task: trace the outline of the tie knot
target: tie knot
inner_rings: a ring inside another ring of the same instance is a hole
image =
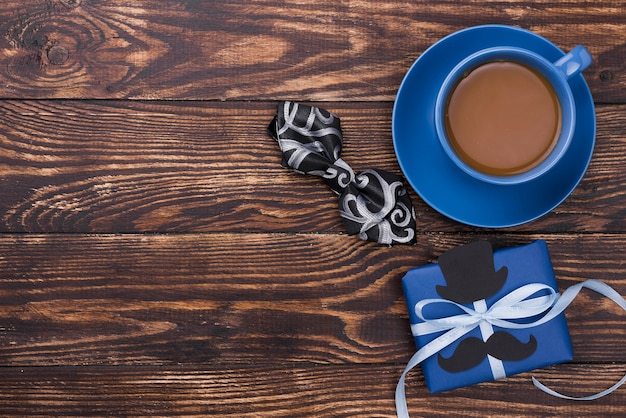
[[[352,182],[354,182],[356,177],[354,172],[346,162],[340,158],[337,158],[334,162],[328,166],[322,176],[331,189],[340,195]]]

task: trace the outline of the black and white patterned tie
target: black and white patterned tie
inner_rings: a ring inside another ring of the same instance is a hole
[[[279,103],[276,114],[268,128],[268,132],[278,143],[283,154],[282,165],[300,173],[320,176],[339,197],[339,209],[347,232],[351,235],[357,234],[362,239],[389,245],[399,243],[411,244],[415,242],[415,213],[409,196],[399,176],[382,170],[368,169],[357,175],[353,171],[340,157],[343,138],[338,117],[332,113],[320,108],[286,101]]]

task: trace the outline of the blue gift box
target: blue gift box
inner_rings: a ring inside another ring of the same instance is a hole
[[[518,289],[536,286],[539,290],[527,299],[547,297],[545,292],[559,294],[546,243],[540,239],[524,246],[506,248],[492,251],[489,243],[482,241],[461,246],[442,254],[438,263],[411,269],[402,280],[412,329],[418,350],[447,332],[445,331],[422,333],[425,320],[457,318],[465,319],[467,311],[479,313],[499,305]],[[440,392],[508,376],[572,360],[573,354],[565,317],[562,313],[547,322],[526,328],[502,327],[483,321],[468,332],[463,334],[421,363],[427,386],[430,392]],[[542,315],[530,309],[530,316],[511,319],[514,315],[504,318],[512,322],[530,325]],[[418,316],[420,309],[423,320]]]

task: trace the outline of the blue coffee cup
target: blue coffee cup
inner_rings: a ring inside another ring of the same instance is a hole
[[[476,179],[493,184],[506,185],[512,185],[524,183],[535,179],[545,174],[560,161],[567,150],[573,138],[576,122],[575,100],[568,80],[587,68],[592,63],[592,58],[586,47],[578,46],[557,61],[551,62],[542,56],[532,51],[517,47],[499,46],[481,50],[470,55],[461,60],[450,72],[445,79],[437,96],[434,115],[436,132],[440,143],[448,157],[463,171]],[[495,174],[482,171],[468,163],[455,149],[450,140],[446,123],[446,112],[450,97],[461,80],[475,69],[485,64],[499,61],[517,63],[529,68],[542,76],[552,88],[560,106],[560,131],[552,149],[541,161],[528,170],[509,175]]]

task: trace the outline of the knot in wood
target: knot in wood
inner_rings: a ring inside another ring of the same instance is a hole
[[[58,45],[54,45],[48,49],[47,53],[48,61],[52,64],[56,65],[60,65],[66,62],[69,57],[69,51],[65,47]]]
[[[60,0],[60,3],[65,6],[69,8],[75,8],[80,6],[82,1],[83,0]]]
[[[613,73],[611,71],[605,70],[601,72],[599,76],[601,81],[604,82],[606,82],[612,80],[614,77]]]

